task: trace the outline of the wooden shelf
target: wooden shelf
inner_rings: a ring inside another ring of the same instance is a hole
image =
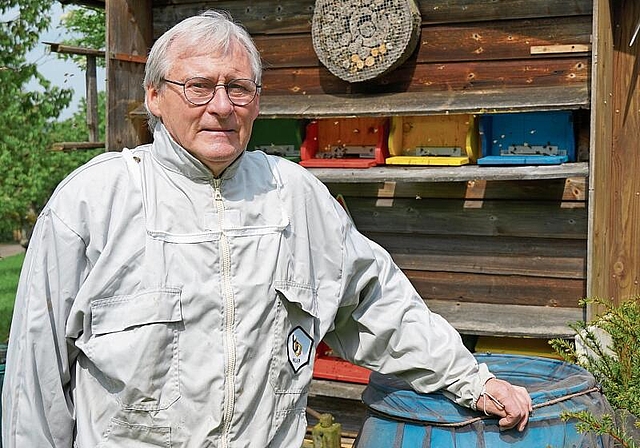
[[[307,168],[310,172],[323,182],[332,183],[398,182],[461,182],[475,180],[531,180],[585,177],[589,174],[587,161],[557,165],[541,166],[487,166],[471,165],[451,167],[445,166],[382,166],[363,169],[321,168]]]
[[[477,303],[471,302],[455,302],[440,300],[426,300],[428,307],[433,311],[441,315],[462,334],[485,336],[528,337],[551,339],[552,338],[572,338],[576,332],[568,326],[571,323],[584,320],[584,309],[578,308],[530,306],[522,305]]]
[[[586,84],[578,84],[574,86],[513,88],[464,91],[437,91],[392,93],[388,94],[312,95],[269,95],[265,91],[260,98],[260,118],[309,118],[406,115],[437,115],[453,113],[478,114],[491,113],[578,109],[589,107],[589,90]]]

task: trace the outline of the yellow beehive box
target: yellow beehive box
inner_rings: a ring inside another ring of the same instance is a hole
[[[475,353],[511,354],[530,356],[537,356],[556,359],[562,359],[560,355],[550,346],[548,339],[534,338],[519,338],[483,336],[479,337],[475,346]]]
[[[389,156],[386,160],[386,164],[403,165],[435,165],[456,166],[475,163],[479,148],[479,136],[476,117],[469,114],[457,114],[453,115],[417,116],[396,116],[391,119],[389,138]]]

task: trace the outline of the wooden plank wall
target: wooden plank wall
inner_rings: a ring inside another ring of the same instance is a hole
[[[482,181],[456,182],[327,184],[333,194],[342,194],[359,230],[388,249],[428,304],[454,322],[464,333],[533,336],[569,335],[566,323],[583,317],[577,301],[586,295],[586,261],[588,222],[585,178],[531,181]],[[332,99],[334,95],[361,97],[377,94],[411,93],[415,97],[446,92],[461,94],[482,93],[473,97],[478,109],[483,110],[483,92],[513,92],[513,102],[523,109],[536,106],[539,96],[552,103],[554,95],[570,89],[589,89],[591,64],[591,51],[538,53],[531,48],[559,45],[590,48],[592,24],[592,0],[559,1],[553,0],[503,0],[499,1],[439,0],[419,1],[422,20],[420,44],[407,62],[390,74],[365,83],[350,84],[337,78],[321,65],[312,47],[311,28],[314,0],[241,2],[229,0],[212,1],[156,0],[153,6],[154,33],[156,37],[177,21],[208,8],[226,9],[252,33],[265,61],[262,102],[267,103],[271,98],[282,104],[277,115],[287,115],[297,102],[313,118],[313,102],[304,102],[316,96]],[[576,111],[579,161],[589,160],[589,110]],[[397,110],[392,103],[386,110],[389,116]],[[365,108],[353,111],[354,115],[368,112]],[[575,107],[588,107],[588,102]]]
[[[590,295],[611,299],[618,303],[640,295],[640,261],[638,248],[640,244],[640,227],[638,221],[640,214],[640,158],[638,154],[638,140],[640,133],[640,81],[639,76],[640,40],[630,43],[640,16],[640,3],[635,1],[615,0],[597,0],[598,18],[596,30],[598,37],[596,70],[598,77],[594,86],[594,123],[592,130],[595,152],[592,156],[593,210],[593,235],[590,249],[591,271],[589,286]]]
[[[470,334],[534,335],[567,334],[563,319],[581,319],[577,301],[585,295],[587,215],[585,196],[586,182],[584,178],[538,181],[481,181],[408,184],[327,184],[332,193],[342,195],[358,229],[390,251],[394,259],[409,277],[420,294],[434,308],[446,315],[472,309],[476,314],[469,316],[457,315],[454,320]],[[474,325],[473,320],[490,319],[492,314],[495,325]],[[508,326],[504,319],[506,311],[512,312]],[[542,307],[531,314],[529,306]]]
[[[463,93],[512,88],[550,87],[560,94],[569,89],[587,89],[590,67],[590,52],[566,52],[546,54],[532,54],[532,48],[559,45],[590,46],[592,12],[592,0],[578,0],[570,2],[558,2],[554,0],[503,0],[494,2],[459,0],[418,1],[422,19],[421,36],[418,47],[407,62],[389,74],[367,82],[351,84],[332,75],[319,61],[313,48],[311,30],[314,0],[272,2],[265,0],[242,2],[231,0],[200,2],[182,0],[154,1],[154,31],[157,36],[181,18],[209,8],[228,10],[234,18],[244,24],[254,37],[265,62],[263,101],[288,95],[287,101],[304,101],[316,95],[362,95],[453,91]],[[522,101],[535,103],[543,99],[522,97]]]
[[[144,59],[153,39],[153,28],[151,12],[152,0],[115,0],[106,3],[107,41],[106,67],[107,73],[107,104],[106,125],[107,129],[106,148],[111,151],[120,151],[124,147],[132,147],[149,141],[150,137],[145,120],[135,119],[130,113],[144,103],[144,91],[142,87],[144,76]]]

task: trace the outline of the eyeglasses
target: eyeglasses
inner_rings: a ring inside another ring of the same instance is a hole
[[[226,83],[218,84],[208,78],[198,77],[192,77],[183,82],[179,82],[163,78],[163,81],[182,87],[185,98],[193,105],[199,106],[208,104],[214,97],[216,92],[219,87],[224,87],[230,102],[236,106],[245,106],[252,102],[256,96],[261,86],[251,79],[233,79]]]

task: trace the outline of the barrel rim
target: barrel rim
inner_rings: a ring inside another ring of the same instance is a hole
[[[593,375],[580,366],[551,358],[506,354],[483,353],[474,355],[479,363],[485,363],[496,376],[517,384],[515,380],[547,381],[549,388],[543,388],[543,383],[533,388],[529,384],[530,393],[534,406],[550,406],[544,410],[536,410],[536,418],[549,418],[561,412],[566,406],[556,403],[566,397],[592,392],[596,384]],[[442,391],[425,394],[415,392],[407,383],[392,375],[385,375],[373,372],[370,377],[369,383],[363,393],[363,401],[368,408],[376,413],[405,420],[435,424],[457,424],[478,417],[478,412],[458,405],[446,398]],[[518,371],[518,369],[532,369],[530,373]],[[548,373],[547,378],[543,375],[546,370]]]

